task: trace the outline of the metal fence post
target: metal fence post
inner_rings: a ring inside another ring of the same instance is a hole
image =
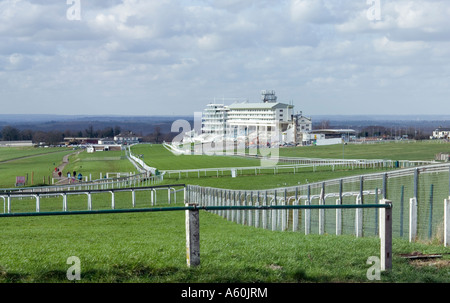
[[[88,210],[92,210],[92,200],[91,193],[89,192],[87,193],[88,205]]]
[[[449,199],[445,199],[444,202],[444,246],[446,246],[446,247],[450,245],[450,201]]]
[[[336,235],[341,235],[342,233],[342,209],[340,208],[336,208]],[[336,205],[341,205],[341,199],[339,198],[337,199],[336,200]]]
[[[63,211],[67,211],[68,207],[67,209],[67,195],[65,192],[63,195]]]
[[[7,213],[10,213],[11,211],[11,196],[12,195],[8,194],[7,199]]]
[[[195,208],[196,204],[186,204],[186,206],[194,206],[194,209],[189,209],[185,211],[186,233],[186,257],[188,267],[194,267],[200,265],[200,241],[199,218],[199,209]]]
[[[325,230],[325,218],[324,213],[325,215],[325,210],[322,208],[320,208],[319,211],[319,235],[323,235]],[[319,200],[319,205],[324,205],[325,203],[325,184],[326,183],[322,182],[322,187]]]
[[[298,209],[294,209],[293,212],[293,231],[297,231],[298,229],[298,217],[299,213]],[[299,205],[298,200],[298,187],[296,187],[295,190],[295,199],[293,205]]]
[[[363,235],[363,209],[361,208],[357,208],[356,211],[355,217],[355,221],[356,237],[362,237]],[[356,203],[357,204],[362,205],[363,203],[363,178],[361,175],[360,180],[360,187],[359,200],[357,196]]]
[[[311,226],[311,210],[309,209],[305,209],[305,235],[306,235],[310,234]],[[308,185],[307,198],[306,202],[305,200],[305,205],[311,205],[310,186],[311,185]]]
[[[114,209],[115,209],[115,195],[114,191],[110,191],[111,195],[111,208]]]
[[[390,204],[390,206],[385,208],[380,208],[380,232],[379,230],[381,246],[380,254],[381,266],[381,270],[388,270],[392,268],[392,202],[383,198],[381,201],[382,204]]]
[[[413,242],[416,240],[417,234],[417,199],[415,198],[411,198],[410,200],[410,204],[409,209],[410,207],[409,214],[409,242]]]
[[[37,194],[35,195],[36,201],[36,212],[40,212],[40,198],[39,194]]]

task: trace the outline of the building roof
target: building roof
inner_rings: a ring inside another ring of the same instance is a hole
[[[318,130],[314,130],[310,132],[313,133],[320,134],[318,133],[325,134],[340,134],[355,133],[355,130],[351,129],[316,129]]]
[[[288,107],[293,108],[293,106],[291,105],[277,102],[275,103],[267,103],[260,102],[256,103],[234,103],[230,105],[229,106],[230,109],[266,109],[283,108]]]

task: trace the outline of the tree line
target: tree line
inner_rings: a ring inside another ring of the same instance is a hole
[[[7,125],[2,128],[0,132],[0,141],[31,141],[36,144],[44,143],[50,145],[58,145],[65,141],[63,139],[70,137],[78,137],[99,139],[102,138],[113,138],[122,132],[121,126],[110,127],[106,127],[102,129],[96,129],[90,124],[85,130],[67,130],[63,131],[55,130],[47,131],[28,129],[19,129],[13,126]],[[171,141],[176,134],[170,133],[162,133],[159,126],[155,127],[153,132],[143,135],[141,133],[135,134],[141,137],[143,142],[152,142],[159,143]]]

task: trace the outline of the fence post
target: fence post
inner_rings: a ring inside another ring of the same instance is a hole
[[[324,233],[325,225],[325,221],[324,210],[325,209],[321,208],[319,210],[319,235],[323,235]],[[323,181],[319,201],[319,205],[324,205],[325,203],[325,184]]]
[[[267,211],[268,210],[264,209],[262,211],[262,220],[263,228],[266,229],[267,229]],[[267,191],[265,191],[264,196],[264,200],[263,205],[266,206],[268,205],[267,196]]]
[[[255,210],[255,227],[260,227],[260,212],[257,208],[257,210]],[[255,204],[256,206],[260,206],[261,205],[260,202],[260,193],[261,192],[257,191],[257,198],[256,198],[257,200]]]
[[[271,227],[272,231],[275,231],[277,227],[277,211],[276,209],[272,209],[271,214],[272,215],[271,220]],[[275,189],[274,191],[274,197],[272,205],[277,205],[277,193]]]
[[[384,208],[380,208],[380,232],[379,230],[381,246],[380,254],[381,266],[381,270],[387,270],[392,268],[392,202],[383,198],[381,201],[382,204],[388,204],[391,206]]]
[[[11,196],[12,195],[8,194],[7,199],[7,213],[10,213],[11,211]]]
[[[40,198],[39,194],[37,194],[35,195],[36,201],[36,212],[40,212]]]
[[[430,189],[430,205],[429,222],[429,239],[433,238],[432,237],[432,226],[433,208],[433,192],[434,188],[433,184],[431,184]]]
[[[65,192],[63,195],[63,211],[67,211],[67,195]]]
[[[114,191],[110,191],[111,195],[111,208],[114,209],[115,209],[115,195]]]
[[[445,199],[444,202],[444,246],[446,246],[446,247],[450,245],[450,201],[449,199]]]
[[[306,235],[310,234],[311,224],[311,210],[309,209],[305,209],[305,235]],[[308,185],[307,198],[306,202],[305,200],[305,205],[311,205],[310,189],[310,185]]]
[[[336,208],[336,235],[341,235],[342,233],[342,209],[340,208]],[[337,199],[336,200],[336,205],[341,205],[341,199],[339,198]]]
[[[298,209],[294,209],[293,212],[293,231],[297,231],[298,229],[298,213],[299,215]],[[298,205],[298,189],[296,186],[295,193],[295,199],[293,205]]]
[[[196,208],[192,209],[185,210],[186,234],[186,249],[187,267],[194,267],[200,265],[200,241],[199,218],[199,210]],[[185,203],[186,206],[195,206],[195,204],[189,204]]]
[[[88,203],[88,210],[92,210],[92,200],[91,193],[89,192],[87,193]]]
[[[355,220],[356,220],[355,224],[356,230],[356,237],[362,237],[363,235],[363,209],[361,208],[357,208],[356,211],[356,216]],[[364,180],[362,176],[360,178],[360,187],[359,200],[357,196],[356,204],[362,205],[363,203],[364,196],[363,191],[363,184]]]
[[[284,208],[281,212],[282,216],[281,221],[282,219],[282,231],[285,231],[287,228],[287,219],[286,214],[287,216],[287,210],[285,209]],[[287,205],[287,189],[285,189],[284,192],[284,196],[282,205]]]
[[[417,200],[416,198],[412,198],[410,199],[409,228],[409,242],[414,242],[417,236]]]
[[[362,237],[363,235],[363,227],[362,212],[362,208],[356,208],[355,213],[356,211],[355,218],[355,229],[356,237]],[[359,205],[361,205],[361,196],[357,196],[356,200],[356,204]]]
[[[136,200],[135,195],[135,190],[131,190],[132,198],[132,206],[134,209]]]

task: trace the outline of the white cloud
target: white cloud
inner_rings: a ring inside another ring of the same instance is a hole
[[[149,112],[190,114],[203,108],[210,98],[221,96],[240,97],[258,100],[259,90],[268,88],[277,90],[280,100],[294,100],[304,113],[317,114],[328,109],[335,113],[339,108],[325,105],[339,99],[343,111],[348,112],[346,106],[362,111],[368,107],[354,105],[363,99],[370,101],[370,96],[385,94],[377,104],[394,107],[398,99],[393,97],[410,90],[409,85],[418,91],[416,98],[433,98],[434,91],[439,91],[435,98],[445,97],[449,75],[450,11],[446,0],[413,0],[381,1],[381,21],[372,21],[367,18],[368,5],[366,1],[326,0],[197,0],[193,1],[165,0],[129,0],[93,1],[81,0],[81,21],[71,21],[66,18],[67,5],[65,1],[0,0],[0,91],[7,92],[6,98],[17,101],[29,98],[40,100],[39,107],[28,106],[31,112],[63,110],[58,105],[61,100],[71,100],[87,107],[76,107],[79,112],[90,113],[92,109],[105,110],[100,104],[109,103],[107,109],[113,114],[125,99],[129,113],[143,114],[143,105]],[[19,110],[12,106],[3,108],[6,113]]]

